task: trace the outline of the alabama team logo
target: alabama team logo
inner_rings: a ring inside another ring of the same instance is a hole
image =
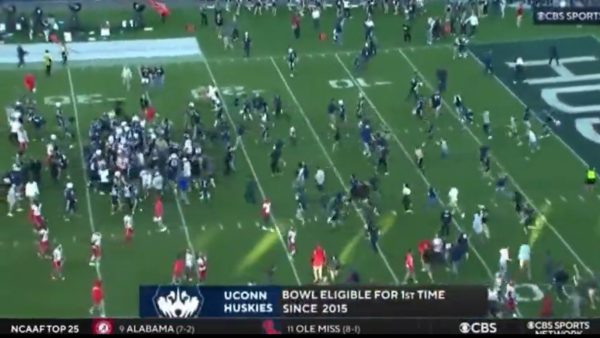
[[[93,322],[92,329],[93,334],[98,334],[102,335],[111,334],[113,333],[113,324],[111,320],[101,319],[100,320],[96,320]]]
[[[164,318],[186,318],[197,317],[201,310],[204,299],[198,287],[186,287],[176,286],[174,287],[159,287],[156,292],[153,301],[157,315]]]

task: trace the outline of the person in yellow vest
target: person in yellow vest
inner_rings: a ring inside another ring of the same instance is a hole
[[[593,190],[594,187],[597,179],[597,174],[594,168],[590,166],[587,170],[586,173],[586,177],[585,184],[588,190]]]
[[[52,65],[52,57],[48,50],[45,50],[43,57],[43,60],[45,67],[46,76],[50,76],[51,75]]]

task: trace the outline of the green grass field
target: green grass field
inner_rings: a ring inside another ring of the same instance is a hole
[[[472,240],[470,258],[461,264],[458,278],[442,269],[433,273],[437,283],[466,284],[490,284],[498,264],[498,249],[509,246],[514,259],[521,243],[532,244],[533,280],[529,283],[514,261],[509,271],[520,288],[522,316],[535,316],[539,307],[523,284],[534,284],[546,292],[548,285],[542,262],[546,250],[572,274],[574,264],[583,275],[598,269],[595,253],[600,227],[596,208],[600,196],[582,189],[585,166],[556,136],[541,140],[541,151],[533,154],[505,134],[511,114],[520,120],[524,109],[518,95],[535,110],[543,108],[537,91],[524,85],[512,87],[507,63],[520,53],[526,58],[545,59],[550,42],[565,47],[564,56],[585,55],[594,43],[592,28],[532,26],[529,19],[517,30],[512,13],[503,20],[494,16],[481,20],[480,33],[472,40],[468,59],[452,60],[451,38],[425,47],[422,16],[414,25],[414,44],[401,43],[402,18],[377,12],[375,20],[380,52],[362,73],[353,72],[353,59],[362,44],[362,9],[346,24],[343,47],[334,46],[331,41],[319,41],[306,16],[300,41],[292,39],[287,8],[258,18],[245,12],[239,20],[240,31],[249,31],[254,38],[253,55],[244,60],[240,46],[225,52],[213,27],[198,28],[195,34],[206,59],[198,62],[165,62],[166,86],[148,91],[157,112],[174,120],[177,136],[182,133],[184,108],[191,99],[190,90],[215,82],[223,94],[226,88],[247,92],[261,89],[269,102],[276,93],[282,96],[287,117],[276,121],[271,140],[286,139],[290,125],[296,128],[299,141],[296,146],[286,145],[283,155],[287,165],[282,176],[271,177],[268,155],[273,143],[261,143],[257,122],[245,124],[248,129],[236,154],[237,173],[227,177],[222,176],[223,150],[220,143],[206,143],[205,148],[215,164],[217,187],[210,201],[199,201],[194,192],[190,207],[180,203],[169,193],[165,201],[165,221],[173,230],[168,234],[158,234],[152,221],[152,201],[146,201],[135,216],[136,232],[132,246],[122,243],[122,213],[111,217],[109,197],[86,192],[79,142],[68,152],[70,175],[78,193],[80,214],[70,222],[63,221],[62,183],[54,186],[45,170],[41,189],[44,212],[49,222],[52,239],[64,244],[66,281],[50,281],[50,262],[36,258],[35,238],[24,214],[11,218],[0,215],[0,279],[1,317],[87,317],[91,282],[100,275],[105,284],[107,316],[137,316],[139,285],[169,283],[172,259],[188,247],[207,253],[209,262],[208,285],[267,284],[267,270],[276,266],[273,283],[285,285],[311,284],[310,250],[320,242],[329,254],[339,255],[344,266],[340,283],[351,270],[359,271],[364,284],[393,285],[404,279],[403,255],[421,239],[430,238],[438,231],[441,207],[426,207],[426,187],[434,186],[443,200],[452,185],[460,189],[460,205],[468,215],[455,226],[471,233],[471,215],[480,203],[490,207],[491,241]],[[367,112],[376,129],[390,129],[390,176],[380,176],[381,193],[377,201],[381,214],[377,221],[381,231],[379,253],[374,253],[364,235],[362,219],[351,205],[343,226],[333,229],[326,224],[319,203],[321,196],[311,183],[307,184],[309,223],[297,225],[292,189],[293,171],[299,161],[306,161],[314,175],[317,165],[326,170],[326,195],[345,190],[352,173],[364,181],[376,174],[372,163],[362,155],[353,111],[360,91],[367,97]],[[7,107],[23,94],[21,80],[25,71],[40,73],[36,101],[48,118],[47,134],[54,132],[53,110],[43,99],[63,95],[71,101],[64,109],[77,119],[79,140],[85,145],[89,121],[112,108],[111,98],[125,98],[128,114],[136,113],[139,97],[145,90],[137,80],[129,93],[120,85],[120,66],[72,65],[65,69],[58,65],[51,78],[45,78],[36,64],[17,70],[8,64],[0,70],[0,103]],[[425,146],[426,170],[421,173],[414,164],[413,150],[426,140],[425,124],[411,115],[412,103],[403,99],[413,72],[423,76],[426,97],[432,92],[436,69],[446,67],[450,77],[442,114],[435,122],[435,137],[448,140],[451,156],[443,160],[435,143]],[[525,236],[510,200],[495,194],[493,185],[482,176],[478,161],[478,147],[485,143],[492,147],[494,175],[509,173],[511,190],[519,189],[539,213],[537,228]],[[155,27],[154,32],[123,34],[119,38],[146,38],[188,36],[183,24],[200,22],[197,10],[174,9],[169,22],[163,25],[153,13],[146,13],[148,24]],[[494,139],[488,141],[478,125],[463,129],[451,105],[452,94],[460,93],[481,124],[480,111],[491,110]],[[256,179],[261,193],[273,202],[273,232],[258,228],[260,206],[247,204],[242,198],[247,180]],[[340,146],[334,152],[326,109],[330,98],[345,100],[349,117]],[[97,270],[88,266],[90,234],[95,229],[104,235],[102,263]],[[484,75],[476,57],[489,48],[493,48],[498,77]],[[287,259],[285,240],[287,229],[295,222],[298,229],[298,253],[294,259]],[[284,58],[288,45],[293,45],[300,57],[296,76],[290,79]],[[406,181],[412,188],[415,214],[404,214],[401,203],[401,187]],[[82,12],[82,22],[128,16],[122,11]],[[235,125],[243,123],[231,96],[225,96],[226,117]],[[3,143],[1,168],[9,170],[15,149]],[[212,125],[213,115],[207,102],[199,102],[205,125]],[[32,142],[27,156],[42,158],[44,142]],[[575,141],[577,153],[594,152],[592,142]],[[334,11],[329,9],[321,25],[332,28]],[[557,316],[567,315],[568,306],[557,304]],[[88,104],[79,97],[94,94],[97,102]],[[428,13],[442,13],[442,6],[431,5]],[[585,304],[584,315],[598,315]],[[561,128],[573,128],[565,116]],[[425,274],[418,274],[419,282],[427,281]],[[586,73],[585,68],[576,69],[577,76]],[[454,240],[459,230],[453,227],[451,236]],[[578,35],[588,40],[570,40]]]

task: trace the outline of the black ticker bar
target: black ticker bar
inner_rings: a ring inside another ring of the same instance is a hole
[[[78,319],[70,320],[40,319],[30,320],[0,319],[0,334],[236,334],[240,333],[253,334],[412,334],[600,334],[600,320],[542,320],[536,319],[472,320],[429,318],[280,318],[267,319],[204,318],[188,319]]]

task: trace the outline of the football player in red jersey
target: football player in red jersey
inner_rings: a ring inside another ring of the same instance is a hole
[[[524,11],[524,6],[522,2],[520,2],[517,7],[516,12],[516,25],[519,29],[520,28]]]
[[[28,73],[24,75],[23,82],[25,89],[30,93],[35,93],[36,91],[36,79],[34,75],[30,73]]]
[[[196,261],[198,276],[198,283],[201,283],[205,281],[207,274],[207,256],[199,252],[197,255],[197,261]]]
[[[105,316],[104,303],[104,294],[101,281],[99,280],[95,280],[91,290],[91,294],[92,306],[89,310],[90,315],[98,314],[101,318]]]
[[[418,282],[416,278],[415,271],[413,254],[411,249],[410,249],[406,252],[405,257],[405,261],[404,266],[405,264],[406,273],[402,284],[406,284],[410,278],[415,284],[418,283]]]
[[[311,258],[311,263],[313,271],[314,279],[313,283],[319,283],[323,281],[323,267],[326,263],[326,254],[324,249],[318,244],[317,244],[313,251]]]
[[[183,257],[179,256],[178,256],[174,262],[173,264],[172,271],[172,284],[180,284],[182,280],[184,272],[184,261]]]

